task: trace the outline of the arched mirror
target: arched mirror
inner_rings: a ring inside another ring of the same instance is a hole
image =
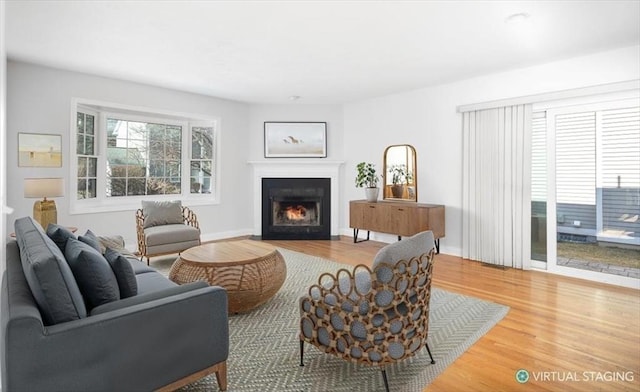
[[[400,145],[391,145],[385,149],[383,162],[384,166],[383,181],[383,199],[413,201],[417,201],[417,175],[416,152],[413,146],[405,144]]]

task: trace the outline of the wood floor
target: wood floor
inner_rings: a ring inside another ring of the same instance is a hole
[[[442,373],[425,391],[640,391],[640,291],[548,274],[544,272],[494,268],[457,257],[441,254],[436,256],[433,281],[435,287],[484,299],[509,306],[510,310],[507,316]],[[337,241],[267,241],[277,246],[351,265],[369,264],[375,254],[384,244],[371,241],[355,244],[349,236]],[[525,384],[516,383],[515,374],[518,369],[527,369],[531,379]],[[393,391],[393,379],[389,380]]]

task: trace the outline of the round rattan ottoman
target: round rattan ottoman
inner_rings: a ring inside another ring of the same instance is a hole
[[[274,246],[260,241],[241,240],[210,243],[194,247],[184,251],[172,266],[169,275],[169,279],[179,284],[203,280],[211,285],[222,286],[227,290],[228,298],[228,313],[236,313],[245,312],[263,304],[273,297],[283,284],[286,277],[286,267],[284,259]]]

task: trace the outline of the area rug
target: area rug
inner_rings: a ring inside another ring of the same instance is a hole
[[[334,391],[357,392],[385,391],[380,369],[347,362],[323,353],[310,345],[305,345],[305,367],[299,367],[299,345],[298,332],[299,324],[298,299],[318,278],[322,272],[334,272],[346,265],[280,248],[287,266],[287,277],[283,286],[272,300],[249,313],[229,316],[230,350],[228,362],[228,392]],[[471,297],[448,292],[434,287],[432,291],[428,343],[437,364],[431,364],[425,348],[416,356],[386,368],[391,391],[419,392],[435,379],[440,373],[504,317],[508,311],[508,307]],[[185,387],[180,391],[219,391],[215,377],[211,375]],[[174,259],[155,259],[151,265],[167,275]]]

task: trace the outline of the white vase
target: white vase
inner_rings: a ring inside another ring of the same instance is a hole
[[[375,187],[377,188],[365,188],[365,196],[367,201],[370,202],[377,202],[378,197],[379,193],[379,188]]]

